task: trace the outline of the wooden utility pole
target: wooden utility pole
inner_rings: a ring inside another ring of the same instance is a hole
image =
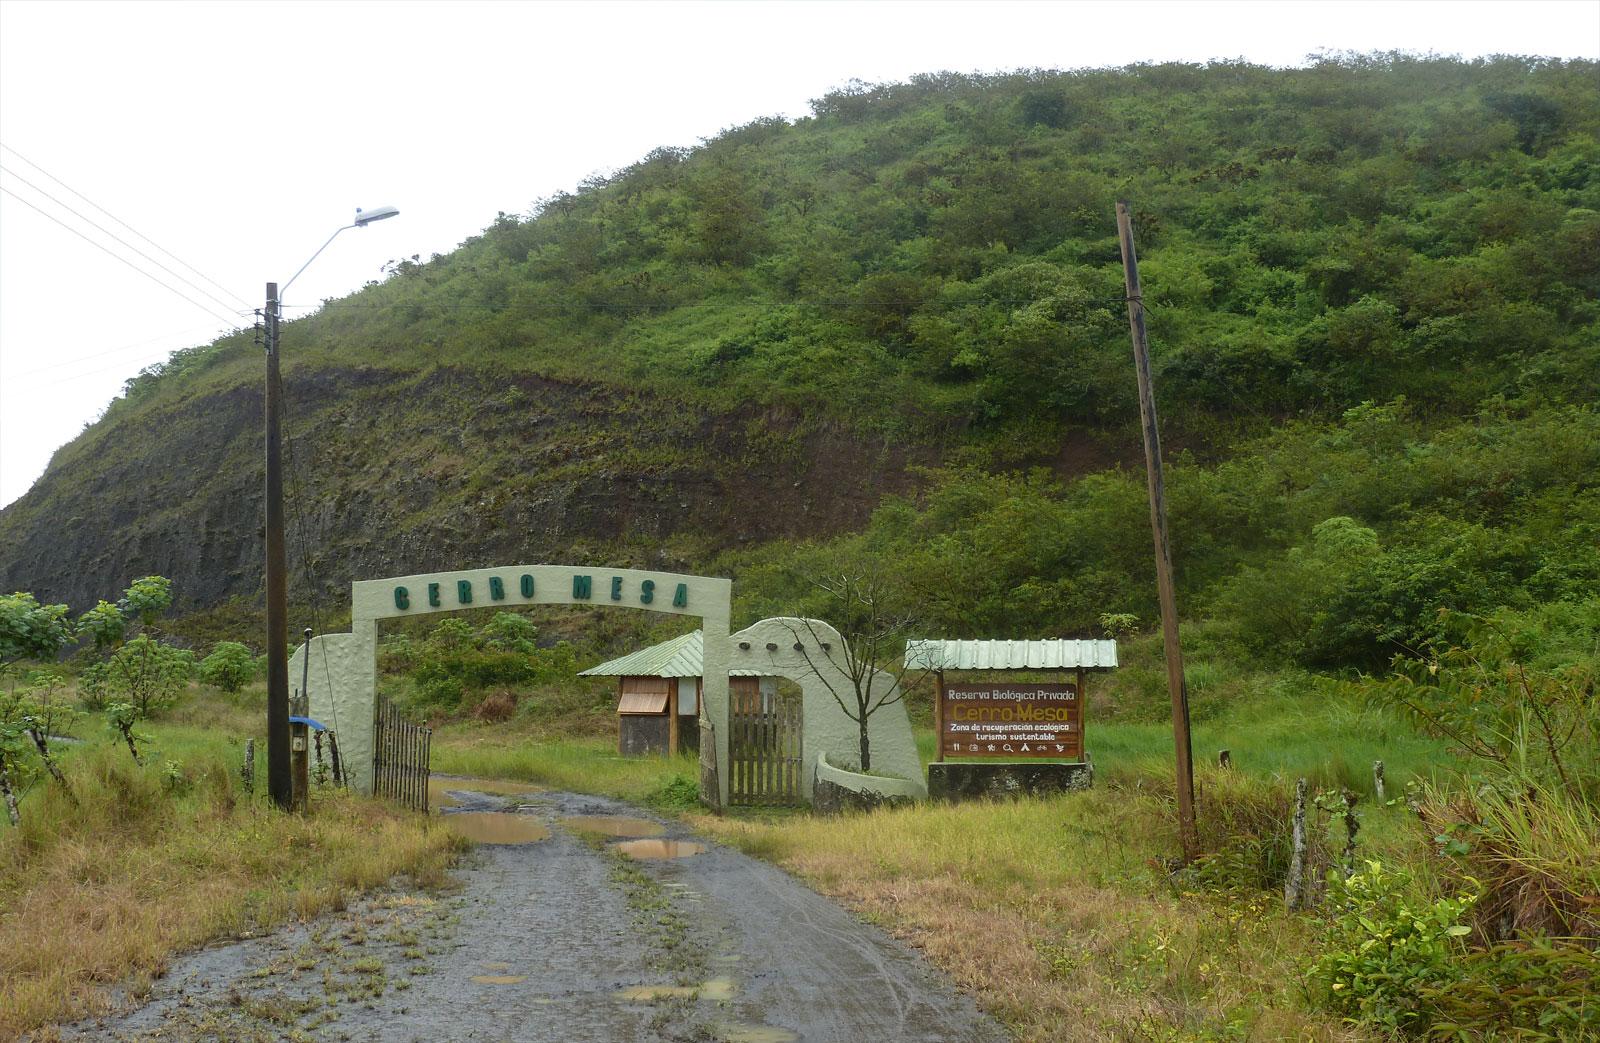
[[[1125,276],[1126,299],[1138,385],[1162,627],[1176,751],[1176,783],[1182,853],[1185,865],[1198,856],[1189,714],[1180,643],[1170,556],[1157,413],[1151,381],[1143,303],[1129,213],[1126,202],[1120,200],[1115,207]]]
[[[266,653],[267,661],[267,777],[269,797],[278,808],[288,810],[293,801],[290,761],[287,642],[286,565],[284,530],[279,348],[280,303],[277,283],[267,283],[264,321],[267,347],[265,394],[265,589],[267,617]]]

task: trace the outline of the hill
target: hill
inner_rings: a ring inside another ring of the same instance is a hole
[[[541,559],[734,569],[750,575],[751,607],[795,593],[776,573],[804,540],[867,541],[932,593],[961,575],[960,597],[937,604],[938,626],[1030,632],[1090,627],[1100,611],[1150,612],[1140,513],[1136,415],[1112,208],[1117,197],[1133,200],[1162,409],[1174,468],[1175,541],[1187,604],[1269,614],[1256,638],[1311,661],[1356,662],[1426,632],[1439,607],[1524,607],[1578,597],[1599,578],[1596,401],[1600,377],[1600,101],[1594,63],[1379,55],[1324,58],[1288,71],[1231,63],[977,76],[940,74],[828,93],[803,120],[761,119],[686,149],[664,149],[492,225],[448,255],[395,261],[385,279],[284,326],[285,375],[296,477],[290,526],[300,599],[314,582],[333,594],[353,577]],[[146,572],[172,576],[192,610],[259,598],[259,353],[244,333],[187,351],[136,376],[102,419],[58,452],[40,483],[0,515],[0,585],[84,607]],[[1332,596],[1352,601],[1338,623],[1315,622]],[[1284,608],[1281,579],[1302,575],[1301,601]]]

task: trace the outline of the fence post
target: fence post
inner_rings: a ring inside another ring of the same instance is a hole
[[[1291,861],[1285,883],[1285,901],[1287,909],[1294,910],[1301,907],[1303,896],[1303,881],[1306,853],[1305,816],[1308,783],[1306,779],[1300,778],[1296,785],[1293,824]]]

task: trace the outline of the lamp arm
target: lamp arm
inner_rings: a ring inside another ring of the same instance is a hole
[[[342,231],[357,227],[356,223],[348,226],[344,226],[336,230],[329,238],[301,267],[281,288],[279,292],[279,302],[283,300],[287,293],[289,287],[332,242]]]

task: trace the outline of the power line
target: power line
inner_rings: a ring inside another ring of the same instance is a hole
[[[209,329],[209,325],[191,327],[181,330],[154,336],[92,354],[39,367],[10,375],[14,378],[31,376],[71,366],[136,348],[144,347],[157,341],[173,337],[183,336]]]
[[[35,387],[51,387],[74,382],[112,372],[125,371],[130,367],[138,366],[141,371],[149,364],[166,360],[177,348],[155,354],[142,356],[110,366],[74,374],[33,385]]]
[[[118,260],[189,303],[213,316],[229,323],[236,323],[237,315],[223,316],[209,306],[198,301],[160,279],[156,276],[87,236],[8,188],[0,184],[0,192],[10,196],[39,213],[108,255]]]
[[[232,305],[206,290],[123,239],[85,215],[2,164],[0,170],[14,178],[117,242],[187,286],[225,308],[232,310]]]
[[[10,146],[0,142],[0,148],[11,153],[72,194],[90,205],[130,232],[170,258],[206,282],[244,305],[243,300],[199,270],[136,229],[96,202],[52,174],[40,165]]]

